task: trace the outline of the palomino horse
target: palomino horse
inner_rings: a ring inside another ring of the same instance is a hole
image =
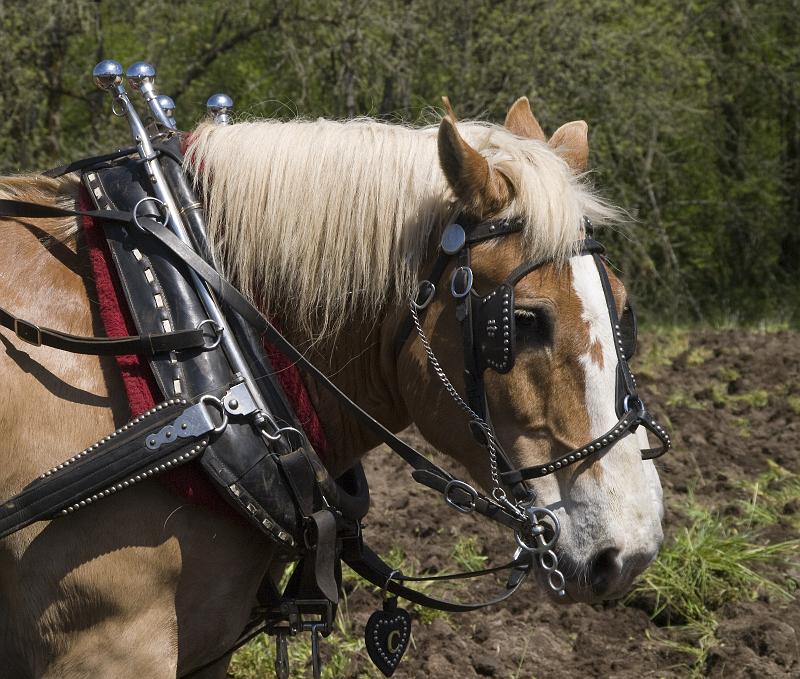
[[[474,248],[475,288],[491,289],[521,262],[546,256],[554,261],[525,277],[516,288],[517,365],[509,374],[486,373],[486,389],[499,439],[518,468],[546,461],[603,433],[615,424],[615,348],[599,274],[589,257],[570,257],[574,243],[583,237],[582,216],[604,222],[615,216],[582,182],[588,152],[585,122],[564,124],[548,142],[523,97],[510,109],[505,126],[457,122],[451,114],[437,128],[413,129],[371,121],[253,122],[220,127],[203,125],[193,133],[188,155],[207,203],[209,230],[220,267],[266,311],[280,319],[290,338],[348,394],[394,432],[414,423],[431,444],[458,460],[480,483],[489,484],[487,459],[412,336],[397,352],[396,341],[416,281],[431,263],[442,229],[458,215],[522,219],[524,231]],[[247,622],[258,584],[271,563],[271,546],[245,523],[187,502],[153,479],[61,520],[34,524],[0,542],[0,673],[9,677],[180,677],[225,653]],[[540,503],[557,512],[562,529],[558,552],[566,568],[568,601],[593,601],[620,596],[655,556],[661,540],[661,489],[652,461],[642,462],[636,438],[629,435],[597,457],[533,482]],[[0,359],[0,496],[9,498],[39,473],[113,429],[127,419],[127,407],[113,361],[33,347],[4,331]],[[75,220],[3,220],[0,236],[0,297],[4,305],[34,322],[80,335],[98,334],[97,309]],[[309,379],[308,388],[333,450],[325,462],[336,475],[377,443]],[[429,306],[423,325],[456,388],[462,387],[463,348],[451,301],[445,294]],[[29,176],[0,178],[1,197],[75,207],[78,180]],[[227,658],[194,676],[224,677]],[[624,306],[625,288],[611,275],[617,308]]]

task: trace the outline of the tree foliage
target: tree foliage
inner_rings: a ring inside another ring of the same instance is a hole
[[[341,117],[368,115],[415,123],[436,121],[441,94],[449,94],[459,115],[501,121],[510,103],[527,94],[546,132],[570,119],[588,120],[595,181],[609,200],[626,208],[633,219],[607,238],[613,257],[645,311],[660,318],[753,321],[764,318],[800,322],[800,111],[800,0],[449,0],[254,0],[191,2],[184,0],[40,0],[36,3],[0,1],[0,105],[0,172],[40,169],[74,157],[128,144],[125,126],[110,113],[110,98],[95,89],[89,76],[94,62],[110,57],[127,64],[143,58],[157,65],[159,91],[174,96],[180,125],[188,128],[202,116],[205,99],[216,90],[232,94],[240,117]]]

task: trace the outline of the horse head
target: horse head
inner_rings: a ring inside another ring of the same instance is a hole
[[[587,127],[583,121],[565,124],[547,141],[525,98],[518,100],[507,115],[505,129],[467,127],[463,137],[451,109],[438,130],[439,160],[451,192],[452,212],[464,224],[524,222],[522,230],[474,244],[471,255],[472,294],[481,297],[499,288],[516,268],[537,257],[547,261],[521,277],[513,286],[513,335],[504,344],[513,348],[514,368],[500,371],[484,365],[467,366],[462,308],[459,320],[459,300],[447,283],[459,263],[454,261],[441,277],[444,282],[426,310],[421,326],[445,372],[463,398],[473,386],[464,371],[479,371],[494,432],[512,468],[540,465],[573,451],[613,429],[619,418],[619,358],[610,306],[594,256],[573,249],[585,236],[583,215],[607,219],[613,214],[582,187],[582,176],[588,156]],[[655,557],[662,539],[661,521],[663,514],[660,483],[653,462],[641,458],[646,436],[640,427],[637,434],[624,436],[597,454],[531,482],[537,502],[555,513],[561,529],[557,550],[571,600],[592,601],[620,597]],[[423,346],[412,334],[400,353],[398,367],[405,404],[420,431],[433,445],[461,462],[488,491],[496,484],[487,452],[470,433],[463,410],[447,393]],[[613,304],[625,321],[630,320],[625,287],[611,271],[607,273]],[[490,335],[503,331],[499,318],[489,320]],[[481,337],[473,338],[474,350],[481,352]]]
[[[399,432],[412,421],[431,444],[462,463],[479,483],[495,495],[504,469],[492,470],[487,449],[475,441],[463,408],[450,395],[456,391],[469,406],[478,379],[502,454],[511,470],[572,456],[566,469],[560,461],[530,483],[537,501],[554,513],[562,530],[557,545],[570,596],[577,601],[619,596],[654,557],[662,537],[660,488],[653,464],[641,460],[638,419],[605,439],[602,434],[618,424],[621,406],[639,401],[619,397],[617,376],[622,371],[628,395],[636,388],[617,347],[611,306],[625,318],[626,289],[593,253],[578,252],[586,236],[586,218],[597,224],[614,220],[616,212],[595,195],[583,180],[588,151],[586,123],[565,124],[547,141],[525,98],[511,108],[505,126],[457,121],[451,110],[438,127],[415,129],[364,119],[349,121],[264,121],[223,126],[202,125],[194,132],[188,156],[209,209],[209,232],[219,263],[243,290],[283,323],[292,340],[351,397],[388,428]],[[333,448],[324,463],[336,475],[380,441],[353,421],[337,401],[311,386],[311,395]],[[456,241],[420,322],[454,390],[447,390],[414,329],[404,335],[414,288],[437,266],[448,229]],[[497,315],[486,314],[477,297],[487,297],[528,262],[531,269],[513,277],[514,309],[504,314],[500,295]],[[475,342],[465,346],[465,300],[476,308],[471,319]],[[473,238],[477,229],[487,236],[469,244],[470,262],[465,266],[458,237]],[[588,459],[576,448],[592,448]],[[502,360],[513,355],[514,367]]]

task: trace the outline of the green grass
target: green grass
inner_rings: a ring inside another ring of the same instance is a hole
[[[734,422],[736,426],[738,434],[743,438],[750,438],[752,434],[751,428],[752,424],[748,418],[744,417],[737,417]]]
[[[736,369],[725,366],[718,368],[716,374],[719,379],[726,383],[731,383],[741,378],[741,375]]]
[[[635,372],[643,377],[652,379],[657,377],[661,370],[671,365],[676,357],[689,349],[689,329],[681,326],[662,326],[648,325],[647,332],[643,334],[641,348],[634,360],[634,366]]]
[[[770,460],[769,470],[752,481],[743,482],[739,484],[748,494],[748,499],[738,501],[750,525],[765,527],[784,521],[788,523],[796,530],[800,531],[800,512],[797,507],[800,503],[800,475],[785,469]]]
[[[683,408],[694,410],[705,410],[712,404],[717,407],[722,408],[734,407],[756,409],[763,409],[769,405],[770,393],[765,389],[759,388],[737,394],[729,394],[727,386],[719,382],[711,382],[708,386],[709,398],[698,399],[695,395],[682,388],[678,388],[670,394],[666,401],[667,407]]]
[[[690,394],[686,390],[679,388],[674,391],[668,398],[665,404],[669,407],[678,408],[685,408],[693,410],[701,410],[706,408],[706,404],[696,399],[694,395]]]
[[[471,537],[462,538],[457,541],[454,546],[451,554],[452,558],[460,568],[466,571],[472,571],[481,569],[485,567],[488,557],[482,554],[476,537],[470,536]]]
[[[751,516],[755,517],[755,507],[764,508],[759,520],[730,516],[722,516],[691,501],[687,509],[690,525],[680,530],[667,541],[655,563],[647,570],[625,602],[647,610],[653,619],[664,628],[665,636],[658,635],[657,640],[689,656],[687,670],[690,676],[701,676],[709,650],[716,644],[717,611],[725,604],[751,600],[763,592],[778,599],[790,600],[795,586],[791,581],[782,582],[778,572],[790,562],[797,562],[800,554],[800,540],[792,540],[771,544],[761,537],[761,529],[780,520],[778,515],[769,509],[782,501],[782,491],[753,495]]]
[[[702,346],[692,349],[686,357],[686,364],[691,367],[702,365],[714,355],[712,351]]]

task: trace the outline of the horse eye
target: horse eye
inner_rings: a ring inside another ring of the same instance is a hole
[[[540,344],[549,343],[552,338],[552,324],[549,316],[547,312],[543,310],[539,310],[520,308],[514,310],[515,317],[516,335],[517,342],[524,342],[530,344]]]

